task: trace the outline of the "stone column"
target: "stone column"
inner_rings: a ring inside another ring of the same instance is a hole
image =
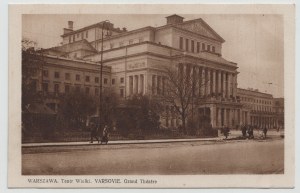
[[[224,125],[228,126],[227,114],[227,110],[228,109],[224,108],[224,120],[223,125],[226,126]]]
[[[156,84],[156,75],[152,75],[152,94],[154,95],[158,94],[156,92],[156,87],[157,89]]]
[[[140,85],[139,92],[140,94],[144,94],[144,76],[142,73],[139,78],[140,78],[140,82],[139,80],[140,84],[138,85]]]
[[[218,118],[217,123],[218,127],[219,127],[223,126],[221,125],[222,123],[222,119],[221,121],[222,117],[222,109],[220,108],[217,109],[218,113]]]
[[[218,85],[217,92],[218,94],[222,93],[221,84],[222,86],[222,75],[221,71],[218,71]]]
[[[134,77],[134,94],[138,94],[139,92],[139,77],[140,76],[136,75]]]
[[[239,115],[240,125],[244,124],[243,119],[243,113],[242,109],[239,109]]]
[[[132,95],[133,93],[133,76],[129,76],[129,95]]]
[[[225,99],[226,95],[226,72],[222,72],[222,78],[223,76],[222,81],[223,88],[222,91],[222,95]]]
[[[216,85],[217,87],[216,82],[216,71],[214,70],[212,70],[212,81],[213,79],[212,84],[212,93],[216,94]]]
[[[194,92],[197,97],[199,94],[199,68],[197,67],[194,68],[195,76],[195,86],[194,90],[195,88]]]
[[[206,92],[205,93],[206,89],[206,82],[205,69],[203,66],[202,68],[201,83],[201,96],[204,96]]]
[[[212,94],[211,93],[211,75],[210,71],[211,73],[210,69],[205,70],[207,71],[207,75],[206,80],[207,78],[206,83],[206,95]]]
[[[232,90],[232,84],[233,86],[232,81],[232,74],[230,73],[228,73],[228,98],[230,98],[231,94],[233,97]]]
[[[234,120],[233,116],[234,118],[234,109],[230,109],[229,112],[229,124],[232,129],[234,125],[234,122],[231,120]]]
[[[213,128],[215,128],[217,125],[217,123],[216,116],[217,118],[216,113],[217,113],[216,110],[216,106],[212,106],[210,109],[211,123]]]
[[[233,74],[233,79],[232,77],[233,81],[232,80],[233,83],[233,97],[236,97],[237,89],[237,74]]]

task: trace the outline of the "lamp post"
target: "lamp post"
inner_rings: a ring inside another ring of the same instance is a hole
[[[100,80],[99,101],[99,125],[101,129],[102,127],[102,121],[101,123],[102,116],[101,118],[102,114],[103,105],[102,101],[103,95],[102,97],[103,90],[102,92],[103,82],[102,78],[103,76],[103,53],[104,31],[105,25],[106,23],[110,23],[110,21],[109,20],[105,20],[105,22],[104,20],[102,24],[101,35],[101,51],[100,55],[101,53],[100,64],[100,78],[99,82]],[[107,32],[106,36],[110,36],[111,34],[109,32],[107,27]]]

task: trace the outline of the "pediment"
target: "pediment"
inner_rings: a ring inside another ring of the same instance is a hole
[[[214,39],[218,41],[224,42],[224,39],[213,30],[204,20],[200,19],[195,19],[197,20],[193,20],[185,22],[184,22],[181,24],[177,25],[177,27],[193,32],[206,37]]]

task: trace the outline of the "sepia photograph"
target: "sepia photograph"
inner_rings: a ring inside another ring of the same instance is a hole
[[[161,180],[176,177],[200,176],[204,177],[249,176],[282,177],[286,175],[286,137],[294,127],[287,127],[285,113],[288,96],[285,89],[286,74],[285,35],[285,15],[276,13],[233,14],[192,12],[169,11],[165,13],[117,13],[108,9],[105,14],[93,13],[22,13],[19,40],[20,49],[19,74],[20,101],[19,110],[20,123],[14,132],[18,133],[18,147],[20,154],[20,174],[29,186],[55,184],[64,186],[73,184],[98,185],[108,187],[115,185],[135,187],[145,186],[150,187],[178,187],[185,186],[184,181],[177,186],[175,181],[164,186]],[[264,187],[274,186],[269,183],[257,185]],[[191,187],[197,187],[196,181]]]

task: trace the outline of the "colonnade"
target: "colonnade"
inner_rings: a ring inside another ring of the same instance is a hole
[[[214,94],[215,95],[219,95],[221,94],[223,98],[228,98],[231,96],[236,97],[237,89],[237,77],[235,72],[231,72],[213,68],[195,65],[189,64],[181,64],[183,63],[179,64],[179,73],[181,73],[184,75],[188,76],[192,76],[196,84],[195,85],[195,90],[197,95],[202,96],[210,95]]]
[[[156,95],[163,95],[165,91],[165,85],[166,77],[159,75],[152,75],[151,86],[151,94]]]
[[[145,78],[144,74],[140,74],[138,75],[134,75],[128,76],[129,80],[128,82],[129,92],[130,95],[137,94],[145,94]]]
[[[279,127],[278,120],[276,117],[272,116],[264,115],[266,116],[258,115],[255,115],[251,116],[251,125],[254,125],[261,128],[266,127],[269,129],[276,128],[278,128]]]
[[[224,125],[229,126],[227,127],[235,128],[237,125],[248,124],[250,123],[250,116],[249,112],[241,110],[240,108],[220,107],[212,107],[211,110],[212,116],[211,114],[212,120],[212,126],[215,127],[220,127]],[[215,116],[215,120],[214,118]]]

